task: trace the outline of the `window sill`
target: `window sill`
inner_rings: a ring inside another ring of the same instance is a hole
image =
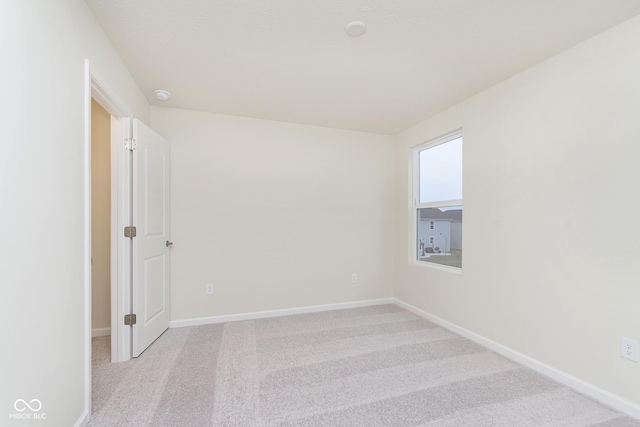
[[[460,275],[462,275],[462,268],[448,266],[440,264],[419,261],[415,260],[410,261],[410,265],[416,266],[421,268],[425,268],[439,270],[448,272]]]

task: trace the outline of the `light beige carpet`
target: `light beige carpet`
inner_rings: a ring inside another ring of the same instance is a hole
[[[385,305],[168,330],[139,358],[127,363],[113,364],[109,362],[109,337],[95,338],[93,344],[93,412],[90,426],[181,426],[563,426],[640,426],[640,422],[616,412],[556,382],[394,305]]]

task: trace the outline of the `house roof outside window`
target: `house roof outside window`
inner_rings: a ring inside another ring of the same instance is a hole
[[[436,208],[424,208],[420,210],[420,220],[441,220],[462,221],[462,211],[461,209],[442,211]]]

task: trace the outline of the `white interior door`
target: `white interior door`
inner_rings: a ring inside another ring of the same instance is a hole
[[[136,316],[136,322],[132,330],[133,335],[132,352],[133,357],[137,357],[169,327],[170,315],[170,174],[170,145],[167,141],[138,120],[133,119],[133,138],[135,146],[133,153],[133,191],[132,216],[133,224],[136,228],[136,236],[133,240],[132,304],[133,312]]]

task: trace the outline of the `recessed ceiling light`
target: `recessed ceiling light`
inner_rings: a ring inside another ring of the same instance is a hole
[[[165,101],[169,99],[171,95],[170,94],[168,91],[157,89],[159,90],[154,90],[154,92],[158,100]]]
[[[356,37],[360,36],[364,34],[366,30],[366,24],[360,21],[352,21],[345,26],[345,31],[349,36]]]

